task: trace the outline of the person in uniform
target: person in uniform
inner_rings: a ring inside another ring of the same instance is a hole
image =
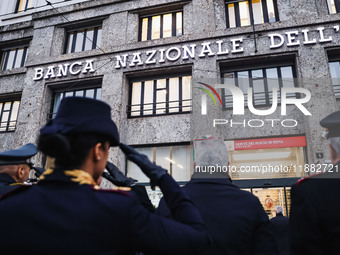
[[[117,128],[111,117],[111,107],[100,100],[77,97],[67,97],[62,100],[55,119],[49,121],[40,131],[38,147],[44,154],[54,158],[54,169],[47,169],[41,176],[38,184],[16,189],[2,198],[0,204],[0,231],[1,253],[6,255],[23,253],[34,254],[134,254],[138,252],[153,252],[161,254],[197,254],[209,247],[211,241],[199,212],[173,179],[165,170],[149,161],[147,156],[140,154],[131,147],[120,142]],[[158,185],[164,194],[169,207],[175,216],[173,221],[150,212],[141,205],[135,193],[121,190],[102,190],[96,185],[104,170],[108,159],[109,146],[119,146],[131,161],[137,164],[150,179],[152,186]]]
[[[290,233],[291,255],[310,255],[323,254],[332,255],[339,254],[340,246],[340,204],[339,200],[340,188],[340,118],[340,110],[331,114],[320,121],[320,125],[327,129],[327,137],[329,141],[329,147],[333,168],[323,173],[319,173],[299,180],[296,184],[292,186],[291,193],[290,228]]]
[[[183,188],[190,198],[198,208],[208,228],[213,240],[213,246],[201,254],[212,255],[272,255],[277,254],[277,249],[274,238],[271,231],[271,227],[269,219],[262,206],[258,198],[247,191],[242,190],[233,184],[226,170],[229,164],[228,159],[228,151],[223,141],[218,139],[208,139],[201,141],[195,141],[195,170],[191,179]],[[156,213],[169,217],[174,216],[162,199]],[[218,166],[225,170],[210,172],[206,171],[210,166],[214,167]]]
[[[5,151],[0,153],[0,196],[5,193],[9,192],[15,185],[20,184],[27,181],[29,177],[29,173],[33,165],[30,158],[37,154],[37,149],[35,145],[29,143],[17,149]]]
[[[272,225],[273,232],[277,245],[279,253],[277,254],[282,255],[289,255],[289,248],[290,250],[289,241],[289,219],[283,215],[283,210],[282,206],[276,206],[275,208],[276,216],[271,219],[270,221]]]

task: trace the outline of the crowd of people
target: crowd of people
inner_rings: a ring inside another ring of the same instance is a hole
[[[155,254],[256,255],[287,255],[338,254],[338,244],[340,240],[340,203],[338,197],[340,189],[339,172],[330,170],[323,174],[302,179],[291,188],[291,205],[289,218],[283,215],[283,207],[275,206],[276,216],[270,220],[257,197],[235,186],[229,176],[224,173],[194,173],[190,181],[182,189],[165,169],[153,163],[144,155],[137,152],[134,148],[121,142],[117,128],[111,117],[111,107],[102,101],[77,97],[69,97],[62,100],[56,116],[41,128],[36,147],[32,144],[0,153],[0,240],[1,254]],[[164,196],[156,210],[152,205],[143,186],[139,185],[133,178],[126,177],[115,165],[108,161],[109,148],[117,145],[130,161],[134,162],[149,179],[152,188],[159,186]],[[195,148],[195,164],[201,166],[217,165],[229,166],[228,152],[223,141],[218,139],[204,139]],[[328,137],[330,141],[330,152],[334,170],[338,169],[340,160],[340,112],[335,112],[321,121],[321,125],[328,129]],[[45,171],[36,169],[40,176],[36,183],[28,185],[27,181],[33,165],[30,160],[40,150],[49,163]],[[100,183],[103,176],[118,187],[114,189],[100,189]]]

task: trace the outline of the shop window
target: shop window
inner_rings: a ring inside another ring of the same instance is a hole
[[[84,51],[91,50],[95,49],[101,46],[101,42],[102,28],[101,26],[97,26],[95,27],[91,27],[80,29],[67,31],[65,47],[65,49],[64,53],[71,53]]]
[[[306,140],[304,136],[297,136],[293,137],[287,137],[269,138],[227,141],[225,142],[228,149],[230,166],[230,175],[233,180],[265,179],[286,178],[296,178],[306,176],[305,161],[306,157],[305,154]]]
[[[266,105],[272,105],[273,89],[276,89],[278,92],[278,103],[280,103],[281,89],[284,88],[296,87],[295,80],[296,75],[293,66],[277,66],[279,67],[261,68],[229,72],[223,73],[224,83],[227,84],[231,83],[241,89],[244,95],[245,106],[248,105],[248,88],[252,88],[253,96],[253,106]],[[225,108],[232,108],[233,100],[232,94],[227,88],[224,92],[224,104]],[[293,98],[297,96],[296,93],[289,93],[285,96],[288,98]]]
[[[17,13],[28,10],[29,9],[33,7],[33,0],[17,0],[17,2],[15,12]]]
[[[7,70],[9,69],[23,67],[25,63],[27,55],[27,52],[28,46],[23,46],[15,48],[3,49],[1,51],[1,70]]]
[[[190,145],[172,145],[168,146],[148,147],[143,147],[135,148],[137,151],[148,156],[149,160],[167,170],[170,175],[177,181],[186,181],[190,180],[190,173],[189,169],[191,169],[192,150]],[[145,176],[137,165],[130,161],[127,161],[127,176],[137,179],[139,183],[149,183],[149,179]]]
[[[327,0],[328,7],[330,15],[331,14],[340,13],[340,0]]]
[[[332,80],[333,88],[336,100],[340,100],[340,61],[332,61],[334,62],[329,62],[329,66]]]
[[[101,100],[101,88],[99,87],[93,87],[91,88],[86,88],[82,89],[70,90],[58,91],[54,93],[54,98],[53,103],[52,112],[49,117],[49,118],[53,118],[55,117],[60,104],[61,100],[66,97],[84,97]]]
[[[192,100],[191,99],[191,76],[176,76],[178,77],[173,77],[158,79],[149,79],[133,82],[130,85],[130,103],[128,107],[128,117],[150,116],[170,114],[187,113],[191,111]]]
[[[227,27],[230,28],[250,25],[255,24],[260,24],[264,23],[275,22],[279,20],[278,9],[277,11],[276,0],[239,0],[235,1],[226,1],[226,13]]]
[[[155,39],[179,36],[183,34],[183,11],[177,11],[175,12],[166,13],[150,16],[144,16],[140,18],[139,37],[139,41],[153,40]]]
[[[16,127],[17,120],[20,103],[20,98],[17,98],[17,97],[10,100],[3,99],[0,99],[0,121],[1,119],[0,126],[0,132],[10,132],[15,131]]]

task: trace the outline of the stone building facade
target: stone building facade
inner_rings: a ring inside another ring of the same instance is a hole
[[[290,0],[133,0],[63,1],[21,0],[15,1],[5,0],[0,3],[0,49],[1,53],[0,92],[1,113],[0,140],[4,149],[14,148],[29,142],[35,142],[39,129],[55,112],[62,96],[86,96],[100,99],[111,105],[114,119],[120,131],[122,141],[133,146],[167,169],[180,182],[188,181],[192,172],[192,141],[208,134],[225,140],[230,152],[228,158],[238,171],[242,165],[290,166],[287,172],[265,174],[239,173],[232,174],[235,183],[259,196],[269,215],[277,203],[289,208],[289,186],[298,178],[305,175],[304,166],[328,164],[329,155],[326,140],[321,138],[323,131],[319,124],[320,119],[339,108],[340,61],[340,2],[336,0],[314,0],[310,1]],[[257,110],[269,109],[276,95],[271,92],[274,87],[279,91],[277,110],[264,117],[249,109],[249,100],[245,99],[244,115],[238,115],[233,112],[233,98],[228,89],[215,87],[221,98],[221,106],[217,109],[212,98],[205,96],[207,90],[219,102],[211,89],[201,83],[214,85],[230,82],[239,87],[247,99],[248,87],[253,89],[253,104]],[[111,149],[110,160],[143,183],[147,181],[118,149]],[[302,99],[307,94],[290,88],[302,88],[311,92],[311,98],[302,104],[311,116],[292,103],[287,105],[285,115],[282,111],[283,96],[292,99]],[[207,100],[207,114],[203,114],[203,100]],[[292,165],[303,169],[293,171]],[[38,156],[36,160],[40,162],[42,158]]]

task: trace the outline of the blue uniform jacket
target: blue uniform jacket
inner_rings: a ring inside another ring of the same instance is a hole
[[[37,185],[31,186],[22,186],[3,197],[0,202],[0,246],[1,254],[18,254],[22,253],[35,254],[133,254],[137,251],[150,252],[156,252],[162,254],[197,254],[209,246],[210,240],[205,226],[197,210],[169,174],[164,175],[160,180],[159,184],[174,215],[174,220],[170,220],[149,212],[142,206],[134,193],[129,192],[95,189],[93,185],[87,185],[87,175],[67,176],[64,171],[56,170],[52,174],[48,171]]]
[[[183,188],[199,210],[208,228],[213,240],[213,246],[202,254],[211,255],[251,255],[255,254],[262,255],[277,255],[277,247],[271,229],[269,219],[257,197],[246,191],[240,190],[237,186],[233,185],[229,179],[225,178],[194,178]],[[170,211],[162,200],[156,213],[163,215],[169,215]]]
[[[17,184],[15,180],[12,177],[5,173],[0,173],[0,197],[4,194],[5,194],[16,188],[17,188]]]

